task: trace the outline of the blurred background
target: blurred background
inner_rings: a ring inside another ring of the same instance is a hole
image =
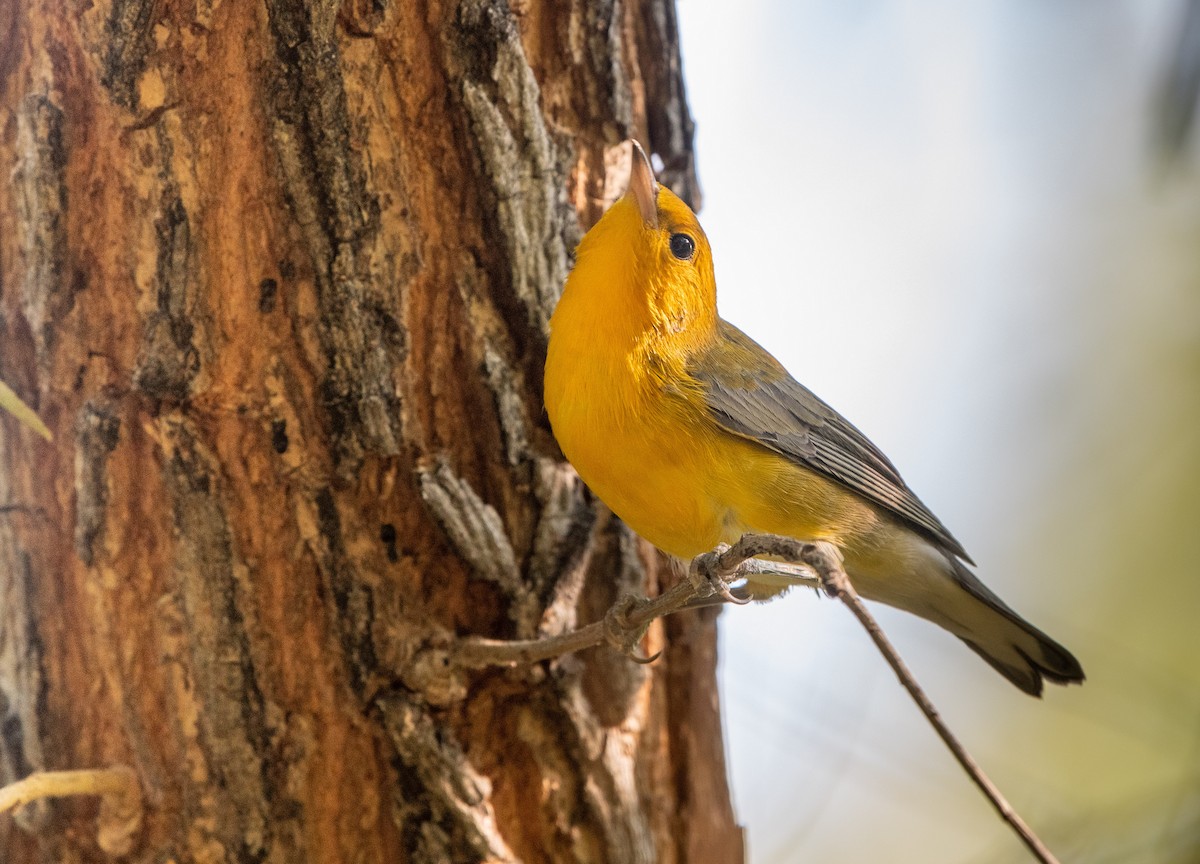
[[[795,375],[872,437],[979,563],[979,573],[1006,601],[1077,654],[1089,677],[1083,688],[1052,688],[1040,702],[1022,695],[952,637],[923,622],[883,608],[880,620],[952,726],[1017,808],[1064,860],[1094,862],[1200,862],[1200,150],[1192,140],[1167,167],[1156,144],[1164,82],[1178,50],[1185,5],[1165,0],[940,3],[894,0],[678,0],[683,49],[704,197],[702,220],[714,246],[722,312],[777,355]],[[770,604],[722,614],[722,684],[735,798],[754,862],[1012,862],[1028,860],[1020,845],[953,761],[847,611],[804,590]]]

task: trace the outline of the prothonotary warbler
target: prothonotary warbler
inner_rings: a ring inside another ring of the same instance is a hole
[[[566,457],[597,496],[636,532],[666,553],[688,559],[752,531],[834,543],[842,552],[847,574],[861,595],[911,612],[952,632],[1022,691],[1040,696],[1044,679],[1057,683],[1080,682],[1085,677],[1077,659],[1007,606],[970,571],[966,551],[905,483],[891,462],[857,429],[798,382],[764,349],[717,314],[712,249],[695,215],[679,197],[657,183],[642,149],[635,144],[629,189],[584,236],[552,320],[545,379],[545,401],[553,431]],[[779,592],[779,585],[750,583],[749,592],[758,599]]]

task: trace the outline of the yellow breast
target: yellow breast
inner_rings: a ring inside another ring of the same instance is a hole
[[[702,280],[669,279],[663,275],[662,250],[647,242],[634,203],[623,198],[587,233],[577,252],[577,260],[552,319],[545,379],[545,403],[554,433],[565,455],[591,489],[631,528],[665,552],[689,559],[748,530],[843,542],[872,529],[876,513],[862,500],[826,478],[763,447],[720,428],[710,415],[702,393],[687,371],[688,358],[718,337],[714,287],[707,261]],[[707,248],[697,225],[691,225],[705,253]],[[671,195],[672,206],[687,209]]]

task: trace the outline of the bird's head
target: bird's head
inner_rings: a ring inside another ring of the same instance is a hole
[[[640,145],[633,141],[631,175],[626,194],[613,205],[581,241],[572,279],[590,282],[587,290],[614,292],[612,309],[624,306],[630,314],[644,318],[638,324],[668,337],[684,335],[706,336],[716,324],[715,282],[710,244],[694,213],[678,196],[655,180],[651,165]]]

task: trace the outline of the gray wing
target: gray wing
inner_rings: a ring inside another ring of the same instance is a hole
[[[727,431],[751,440],[829,478],[896,515],[958,557],[971,562],[961,545],[906,485],[893,464],[861,432],[792,377],[767,351],[723,319],[719,324],[719,338],[714,345],[693,357],[687,371],[700,386],[712,417]]]

